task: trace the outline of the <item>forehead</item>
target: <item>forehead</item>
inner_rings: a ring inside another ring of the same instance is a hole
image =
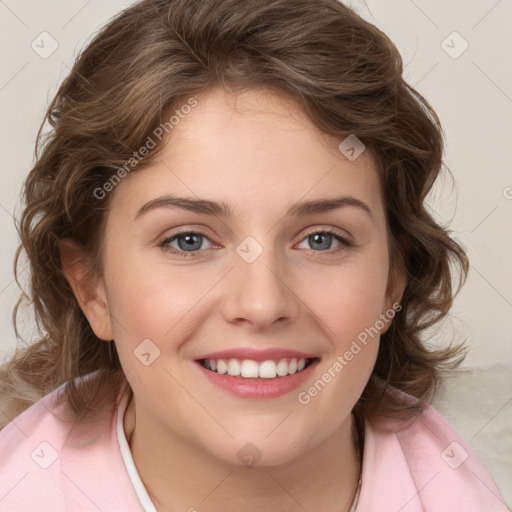
[[[381,192],[377,173],[369,152],[364,152],[354,161],[348,160],[337,147],[344,138],[325,134],[315,127],[291,98],[262,89],[253,89],[233,95],[220,87],[196,96],[197,104],[173,126],[164,147],[149,166],[133,172],[117,186],[112,208],[130,208],[135,215],[135,207],[165,193],[173,193],[229,202],[238,213],[256,209],[275,213],[297,201],[349,194],[373,205],[372,210],[382,210]]]

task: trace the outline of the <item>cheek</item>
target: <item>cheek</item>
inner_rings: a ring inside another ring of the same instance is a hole
[[[191,273],[171,272],[169,268],[149,268],[143,265],[134,265],[128,270],[118,269],[116,283],[114,287],[114,306],[116,318],[114,322],[114,339],[123,370],[141,405],[149,410],[158,410],[162,408],[161,396],[153,392],[154,389],[166,389],[167,398],[171,401],[182,403],[186,406],[192,408],[191,398],[185,393],[180,393],[180,388],[172,385],[174,381],[171,376],[181,367],[176,357],[179,353],[183,344],[192,336],[198,320],[194,307],[211,286],[206,283],[202,286],[198,285],[198,278]]]
[[[119,334],[125,338],[126,331],[130,332],[135,341],[140,337],[158,340],[168,339],[176,325],[183,320],[195,304],[205,292],[197,281],[197,275],[194,279],[191,274],[152,269],[140,267],[132,267],[122,280],[118,280],[114,290],[114,310],[126,328],[125,332],[121,329]]]
[[[359,333],[374,325],[383,311],[388,273],[387,261],[374,258],[368,258],[364,260],[360,260],[351,265],[342,266],[324,276],[322,286],[310,287],[313,293],[309,293],[309,302],[311,306],[327,327],[326,331],[335,343],[342,346],[357,337]]]
[[[172,367],[174,354],[182,351],[182,346],[188,346],[187,341],[192,338],[200,325],[206,321],[211,311],[208,301],[212,294],[212,289],[219,280],[219,268],[200,270],[194,266],[170,264],[161,261],[157,264],[149,262],[149,258],[135,252],[130,256],[126,256],[128,250],[116,266],[110,264],[108,284],[112,306],[114,337],[124,369],[134,366],[139,371],[138,361],[133,357],[134,352],[145,339],[151,340],[160,350],[161,356],[156,362],[156,366],[165,365]]]
[[[317,391],[316,387],[304,391],[305,395],[301,404],[314,402],[319,411],[330,407],[336,402],[340,407],[331,419],[333,425],[342,420],[344,414],[355,404],[362,392],[370,376],[378,354],[384,300],[387,282],[387,261],[369,258],[365,261],[360,260],[356,264],[337,269],[326,281],[327,285],[312,298],[315,303],[314,310],[324,326],[323,332],[328,338],[330,352],[322,364],[320,380],[327,384],[325,391]],[[323,384],[318,387],[323,390]]]

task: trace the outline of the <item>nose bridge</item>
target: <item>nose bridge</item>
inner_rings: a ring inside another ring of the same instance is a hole
[[[260,329],[268,326],[278,319],[291,319],[296,315],[298,307],[296,298],[291,290],[293,284],[289,282],[289,274],[286,270],[286,261],[277,254],[271,241],[272,237],[268,232],[263,245],[254,237],[248,235],[236,248],[236,253],[234,257],[234,268],[232,272],[228,289],[225,310],[226,318],[231,321],[243,319],[256,325]],[[259,237],[261,241],[263,237]]]

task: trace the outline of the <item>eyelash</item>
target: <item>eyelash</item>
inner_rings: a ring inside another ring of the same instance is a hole
[[[172,241],[181,236],[190,234],[203,236],[203,237],[208,238],[208,236],[200,232],[191,231],[184,229],[163,240],[159,245],[164,251],[174,254],[185,259],[192,259],[197,258],[196,254],[203,251],[186,251],[178,250],[168,245]],[[330,234],[341,244],[338,248],[322,251],[311,251],[321,253],[325,252],[330,253],[349,250],[353,247],[353,243],[340,235],[337,231],[327,228],[329,229],[323,229],[310,232],[305,235],[301,241],[305,240],[307,238],[316,234]]]

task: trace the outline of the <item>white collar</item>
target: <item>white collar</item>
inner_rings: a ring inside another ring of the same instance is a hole
[[[135,465],[133,459],[126,437],[123,424],[124,416],[131,394],[128,390],[124,395],[119,405],[117,416],[117,437],[122,457],[134,489],[140,503],[143,508],[144,512],[157,512],[155,507],[149,496],[145,487],[139,475]]]

